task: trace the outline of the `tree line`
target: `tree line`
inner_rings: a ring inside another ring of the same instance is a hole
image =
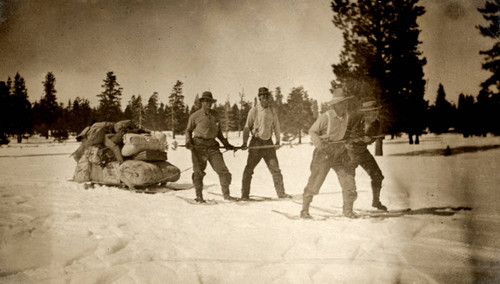
[[[173,137],[177,134],[183,134],[190,114],[201,108],[198,94],[190,108],[184,100],[183,89],[183,82],[178,80],[173,87],[166,103],[159,100],[159,92],[154,92],[144,105],[142,95],[132,95],[123,112],[121,102],[123,90],[120,85],[114,72],[110,71],[106,75],[102,85],[103,91],[97,95],[99,102],[98,107],[92,107],[88,99],[77,97],[73,101],[69,100],[66,105],[58,101],[55,75],[51,72],[47,73],[43,82],[43,94],[40,100],[31,103],[28,98],[28,91],[23,77],[17,72],[14,78],[14,82],[9,78],[5,81],[0,81],[0,143],[4,144],[8,143],[8,136],[14,136],[19,143],[26,137],[36,134],[61,140],[67,139],[70,134],[76,134],[94,121],[117,121],[125,119],[130,119],[138,125],[146,129],[154,131],[172,131]],[[307,91],[302,87],[293,88],[287,99],[283,97],[279,86],[275,92],[276,99],[275,110],[281,121],[281,127],[285,136],[284,140],[300,139],[310,126],[317,116],[317,102],[309,97]],[[249,111],[257,103],[256,96],[254,100],[246,100],[244,92],[239,94],[238,102],[231,104],[229,98],[224,102],[215,104],[214,109],[220,114],[221,128],[224,132],[235,131],[242,131]]]

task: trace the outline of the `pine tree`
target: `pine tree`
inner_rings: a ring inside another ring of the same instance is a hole
[[[169,97],[170,109],[170,113],[171,127],[174,140],[175,138],[175,134],[183,133],[187,125],[187,115],[188,115],[185,111],[184,97],[182,94],[183,82],[177,80],[176,84],[175,84]]]
[[[142,102],[141,94],[136,97],[137,96],[133,95],[132,96],[126,108],[125,113],[126,111],[125,117],[133,122],[140,127],[144,126],[145,115],[145,111]]]
[[[457,111],[457,131],[463,134],[463,137],[468,137],[474,134],[476,134],[475,125],[477,125],[477,116],[475,112],[475,106],[474,97],[469,95],[465,96],[462,92],[459,96]]]
[[[121,103],[122,89],[117,81],[116,75],[111,71],[106,73],[106,78],[103,85],[100,86],[104,88],[104,90],[102,93],[97,95],[99,98],[99,102],[98,113],[100,120],[109,121],[117,121],[123,118],[123,114],[121,108]]]
[[[34,112],[36,113],[36,120],[34,121],[35,125],[35,130],[47,138],[49,135],[49,131],[54,131],[56,127],[61,125],[57,123],[61,110],[58,104],[56,95],[55,84],[56,79],[52,72],[48,72],[45,77],[45,81],[42,82],[44,87],[44,94],[41,99],[39,104]]]
[[[493,74],[481,84],[481,89],[478,98],[477,106],[480,116],[478,128],[481,129],[482,135],[486,135],[487,132],[491,132],[496,135],[500,135],[500,126],[498,122],[498,114],[500,111],[500,43],[498,40],[500,37],[500,27],[498,23],[500,16],[500,1],[486,1],[484,7],[477,9],[489,25],[483,26],[477,26],[482,36],[490,38],[494,40],[493,46],[490,50],[484,51],[480,51],[480,54],[484,56],[484,62],[481,68]]]
[[[86,127],[95,119],[94,111],[90,106],[89,100],[84,98],[76,97],[73,102],[71,111],[70,116],[70,123],[69,128],[71,132],[78,133],[82,131]]]
[[[394,134],[401,132],[407,132],[410,136],[422,134],[425,127],[422,119],[427,108],[427,102],[423,99],[425,83],[423,79],[423,66],[427,63],[418,48],[420,43],[418,39],[420,31],[417,24],[417,18],[423,15],[425,11],[423,7],[417,5],[418,0],[402,0],[388,1],[382,5],[376,0],[355,0],[351,1],[332,1],[331,5],[334,13],[333,20],[334,25],[343,31],[344,41],[344,46],[340,56],[340,64],[333,64],[333,70],[336,78],[332,83],[332,89],[338,86],[344,87],[349,95],[354,95],[360,98],[367,97],[374,97],[382,107],[380,114],[382,125],[384,132]]]
[[[429,111],[430,113],[429,130],[434,133],[439,134],[446,133],[450,128],[454,126],[453,122],[455,114],[455,108],[451,103],[446,100],[446,94],[443,87],[441,83],[438,88],[435,104],[431,107]]]
[[[17,142],[21,143],[24,134],[32,134],[33,131],[32,126],[32,118],[31,105],[28,99],[28,91],[25,85],[25,81],[23,77],[17,72],[14,79],[14,84],[12,92],[12,124],[11,134],[15,134],[17,137]]]
[[[10,119],[8,116],[9,109],[11,104],[10,92],[10,88],[5,81],[0,81],[0,145],[7,144],[9,143],[7,136],[9,132],[9,123]]]
[[[280,122],[283,132],[285,136],[284,141],[291,140],[298,138],[298,142],[301,143],[302,134],[308,130],[313,123],[312,102],[308,97],[307,91],[301,86],[292,89],[291,93],[288,95],[287,102],[285,106],[285,118],[283,122]]]
[[[159,130],[158,107],[158,93],[154,92],[152,96],[149,99],[145,109],[145,119],[144,124],[146,128],[157,131]]]
[[[284,110],[283,95],[280,87],[276,87],[275,92],[274,106],[277,113],[278,119],[280,123],[282,123],[284,119]]]

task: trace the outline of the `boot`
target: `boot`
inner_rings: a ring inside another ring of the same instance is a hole
[[[207,202],[203,199],[202,188],[197,188],[195,189],[196,191],[196,196],[195,201],[198,203],[205,203]]]
[[[359,218],[359,216],[358,215],[354,213],[353,208],[353,201],[344,201],[343,209],[343,213],[345,217],[352,219]]]
[[[230,196],[229,186],[227,185],[223,186],[221,186],[224,200],[229,200],[234,201],[232,200],[237,200],[237,198],[233,197]]]
[[[387,211],[387,207],[382,204],[379,199],[380,195],[381,187],[379,186],[373,186],[372,184],[372,190],[373,196],[372,207],[374,207],[378,209],[383,211]]]
[[[292,196],[288,194],[285,193],[284,185],[282,175],[280,174],[276,174],[274,175],[273,176],[273,180],[274,184],[277,194],[278,198],[292,198]]]
[[[251,175],[249,178],[244,172],[242,182],[241,196],[241,200],[247,200],[251,199],[249,198],[251,179]]]
[[[312,217],[309,213],[309,208],[310,204],[312,201],[312,196],[309,196],[303,195],[302,211],[300,213],[300,218],[305,219],[312,219]]]

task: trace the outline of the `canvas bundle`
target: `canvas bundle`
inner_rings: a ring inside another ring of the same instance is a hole
[[[167,182],[176,182],[180,177],[180,170],[173,165],[165,161],[161,162],[148,162],[132,160],[127,160],[120,165],[119,170],[121,181],[127,185],[135,186],[139,186]]]
[[[166,143],[166,134],[152,134],[154,135],[146,134],[138,134],[128,133],[124,135],[124,145],[122,149],[122,156],[132,156],[146,150],[153,150],[164,151]]]
[[[155,150],[145,150],[147,151],[142,151],[134,155],[133,156],[133,160],[148,161],[163,161],[167,160],[167,153],[163,151]]]

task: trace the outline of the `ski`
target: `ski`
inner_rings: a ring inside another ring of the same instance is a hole
[[[273,212],[283,216],[290,220],[296,220],[315,221],[325,221],[331,217],[329,216],[324,216],[322,215],[318,216],[314,216],[311,218],[305,219],[307,218],[300,218],[300,216],[277,210],[270,210]],[[333,217],[335,216],[330,216]]]
[[[204,203],[200,203],[195,200],[195,199],[183,197],[181,196],[175,196],[178,198],[184,201],[189,204],[194,205],[204,206],[211,205],[216,205],[220,202],[211,199],[207,199],[203,200],[205,201]]]
[[[374,218],[381,218],[400,217],[405,215],[411,212],[411,209],[407,208],[406,209],[385,211],[379,210],[372,210],[354,209],[355,212],[359,219]],[[339,215],[340,212],[329,209],[321,207],[310,205],[310,208],[312,208],[325,213],[331,214],[335,216],[343,216],[343,214]],[[303,203],[298,201],[294,200],[293,201],[298,204],[302,204]]]

